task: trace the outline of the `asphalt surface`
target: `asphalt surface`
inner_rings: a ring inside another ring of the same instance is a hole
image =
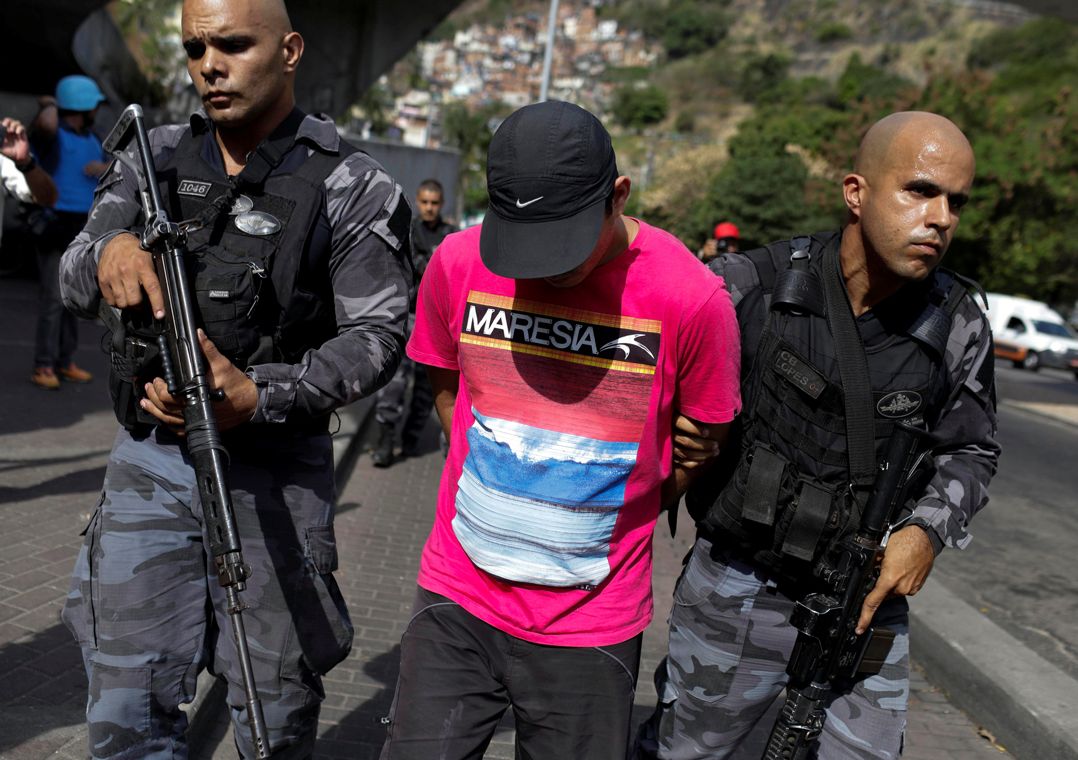
[[[78,651],[58,617],[82,531],[97,500],[114,425],[103,378],[104,357],[98,349],[101,328],[83,322],[78,363],[98,375],[93,384],[46,392],[29,384],[35,307],[34,282],[0,278],[0,504],[0,759],[77,758],[85,755],[82,721],[86,683]],[[977,647],[976,631],[1002,629],[1013,638],[1015,668],[999,679],[1021,682],[1026,700],[1036,703],[1040,691],[1056,693],[1055,672],[1073,674],[1075,630],[1073,564],[1075,533],[1065,515],[1076,478],[1072,462],[1078,419],[1078,384],[1067,374],[1016,372],[1000,365],[1002,461],[989,508],[973,522],[974,544],[967,552],[945,552],[933,577],[934,586],[973,614],[958,621],[968,646]],[[371,468],[364,454],[353,468],[341,467],[338,528],[342,566],[339,578],[358,632],[352,656],[330,674],[316,757],[376,757],[395,677],[397,645],[414,593],[415,565],[431,519],[442,458],[432,443],[429,453],[382,471]],[[944,678],[946,666],[914,671],[905,757],[923,760],[1001,757],[1011,719],[981,705],[971,717],[955,706],[985,687]],[[656,619],[647,633],[637,702],[641,718],[655,702],[650,677],[666,643],[663,618],[689,537],[684,532],[672,540],[663,526],[656,532]],[[198,757],[232,757],[225,723],[208,720]],[[511,757],[511,726],[507,723],[486,756]],[[1065,755],[1030,751],[1026,738],[1020,737],[1013,756],[1055,758]],[[933,660],[914,636],[915,666]],[[1049,663],[1049,671],[1025,665],[1029,654]],[[352,425],[362,422],[362,409],[347,410]],[[913,601],[914,609],[934,610],[927,599]],[[946,642],[932,647],[945,655],[953,651]],[[342,439],[342,463],[350,461]],[[1072,681],[1062,681],[1065,696]]]

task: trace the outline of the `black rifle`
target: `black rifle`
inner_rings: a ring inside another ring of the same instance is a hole
[[[141,247],[150,253],[165,298],[165,318],[155,322],[164,377],[171,395],[182,400],[187,447],[195,473],[212,555],[216,565],[220,585],[225,589],[228,613],[241,668],[252,737],[259,759],[271,755],[261,702],[257,692],[242,616],[244,606],[239,597],[250,575],[250,568],[243,560],[227,478],[228,452],[222,443],[211,401],[220,396],[209,387],[203,353],[198,341],[194,309],[186,273],[186,231],[169,220],[163,207],[141,106],[130,104],[104,142],[104,149],[136,173],[146,223],[141,236]],[[124,152],[134,138],[140,165],[133,166]]]
[[[828,592],[810,594],[798,602],[791,616],[791,624],[799,631],[786,671],[789,676],[785,701],[773,727],[763,755],[763,760],[802,760],[822,731],[826,715],[821,703],[836,683],[850,682],[860,674],[874,672],[861,666],[866,659],[874,659],[880,665],[893,638],[893,632],[870,628],[859,636],[855,631],[864,601],[876,583],[883,550],[882,541],[904,497],[910,474],[916,469],[917,441],[926,434],[919,426],[897,422],[856,532],[841,541],[828,564],[819,572]],[[875,648],[884,650],[865,657],[875,636]]]

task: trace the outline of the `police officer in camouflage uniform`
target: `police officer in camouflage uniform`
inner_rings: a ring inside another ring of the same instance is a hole
[[[711,267],[724,278],[734,300],[743,337],[742,390],[745,403],[737,454],[729,450],[686,500],[700,532],[674,593],[668,656],[656,675],[660,705],[639,736],[640,756],[675,759],[729,757],[782,690],[797,631],[788,621],[796,600],[819,588],[815,573],[840,535],[855,528],[865,493],[852,482],[846,448],[846,412],[836,346],[818,284],[830,273],[843,286],[864,347],[872,395],[865,414],[875,432],[876,457],[881,455],[895,421],[923,419],[932,435],[929,463],[887,545],[878,582],[864,604],[857,630],[883,626],[895,634],[878,673],[837,689],[827,704],[827,720],[812,752],[818,758],[894,758],[900,755],[908,695],[908,609],[905,597],[919,591],[942,547],[966,547],[970,518],[987,503],[987,486],[998,460],[991,338],[984,316],[958,277],[937,267],[952,238],[973,179],[974,159],[969,143],[955,125],[938,115],[912,112],[888,115],[868,131],[842,188],[849,215],[842,232],[794,239],[742,254],[723,254]],[[715,454],[705,431],[679,419],[681,456],[701,462]]]
[[[417,455],[419,440],[434,405],[433,392],[425,369],[405,356],[392,379],[378,392],[376,406],[376,419],[380,427],[379,438],[372,452],[372,463],[379,467],[389,467],[394,461],[393,447],[398,422],[404,417],[402,436],[402,456],[408,457]],[[434,251],[446,236],[456,231],[456,226],[445,221],[440,214],[445,194],[441,183],[434,179],[425,179],[418,187],[415,200],[417,215],[413,218],[411,232],[412,253],[417,273],[421,277]],[[414,325],[416,302],[413,294],[409,315],[409,333]],[[412,397],[405,416],[405,399],[410,378],[412,382]]]
[[[375,391],[390,377],[402,355],[411,271],[408,243],[410,210],[401,189],[376,162],[341,140],[331,120],[302,113],[294,105],[293,78],[304,47],[279,0],[184,0],[182,27],[189,72],[205,106],[185,124],[150,131],[151,148],[170,219],[188,221],[189,274],[211,386],[222,393],[214,408],[230,458],[230,482],[242,548],[252,573],[243,597],[248,640],[274,757],[311,757],[322,695],[321,677],[348,654],[354,632],[333,574],[338,562],[333,526],[335,492],[329,423],[334,409]],[[111,388],[121,427],[114,441],[100,501],[88,526],[63,617],[81,645],[89,683],[89,751],[94,758],[186,758],[186,715],[178,708],[193,698],[196,676],[204,666],[227,679],[236,746],[243,757],[254,757],[240,674],[219,584],[208,552],[202,508],[183,438],[180,406],[166,388],[152,340],[138,330],[148,312],[164,317],[164,304],[150,255],[140,249],[141,210],[135,173],[120,161],[102,178],[88,224],[64,254],[61,275],[65,304],[85,317],[94,316],[104,300],[113,344]]]

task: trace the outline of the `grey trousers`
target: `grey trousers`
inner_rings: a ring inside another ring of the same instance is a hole
[[[783,689],[787,679],[785,670],[798,632],[788,622],[796,601],[784,596],[766,576],[745,562],[711,557],[711,543],[698,539],[675,589],[670,625],[668,656],[656,676],[659,705],[639,736],[638,756],[678,760],[727,758],[738,748]],[[832,693],[826,706],[827,720],[814,755],[822,760],[885,758],[891,760],[901,754],[909,690],[908,607],[904,598],[894,598],[882,604],[873,623],[894,629],[896,636],[881,673],[858,682],[849,691]]]
[[[86,530],[63,617],[81,645],[90,688],[87,709],[90,755],[95,758],[185,758],[186,716],[178,707],[194,698],[195,679],[203,665],[226,678],[237,747],[243,757],[254,757],[240,672],[222,590],[206,548],[202,510],[184,445],[168,433],[155,433],[140,441],[121,429],[110,455],[101,500]],[[251,577],[241,597],[257,688],[263,704],[274,757],[311,757],[323,692],[320,677],[348,654],[353,630],[332,572],[338,567],[333,527],[334,487],[330,437],[260,430],[228,442],[231,455],[230,485],[245,560],[251,567]]]
[[[63,253],[62,249],[42,251],[37,256],[39,279],[38,313],[35,334],[34,367],[45,367],[57,369],[69,366],[77,346],[77,317],[65,308],[61,299],[59,281],[59,265]]]

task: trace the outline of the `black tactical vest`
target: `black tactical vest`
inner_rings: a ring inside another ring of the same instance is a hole
[[[188,275],[198,323],[222,353],[240,368],[267,362],[296,363],[305,351],[337,335],[329,268],[329,235],[314,241],[320,214],[324,213],[324,181],[346,156],[358,150],[342,140],[338,152],[329,154],[316,145],[294,140],[303,116],[297,109],[253,155],[244,171],[230,182],[203,159],[203,141],[214,139],[211,132],[185,131],[174,151],[157,169],[162,201],[172,222],[187,223]],[[161,374],[155,332],[142,316],[125,312],[122,331],[113,327],[111,389],[119,422],[130,429],[157,423],[137,406],[143,382]],[[324,421],[306,421],[321,427]]]
[[[835,542],[858,526],[863,496],[850,486],[846,417],[835,343],[828,323],[821,279],[825,265],[838,267],[839,234],[798,239],[749,252],[763,283],[759,293],[768,301],[766,321],[742,385],[747,416],[741,421],[738,456],[724,457],[728,472],[691,491],[687,501],[703,532],[719,545],[756,560],[781,578],[807,579]],[[967,292],[949,272],[939,270],[925,283],[910,284],[857,321],[869,368],[876,462],[882,458],[895,421],[920,416],[932,430],[947,401],[948,389],[944,354],[953,311]],[[807,250],[812,257],[793,266],[794,249]],[[758,340],[746,329],[743,340]]]

